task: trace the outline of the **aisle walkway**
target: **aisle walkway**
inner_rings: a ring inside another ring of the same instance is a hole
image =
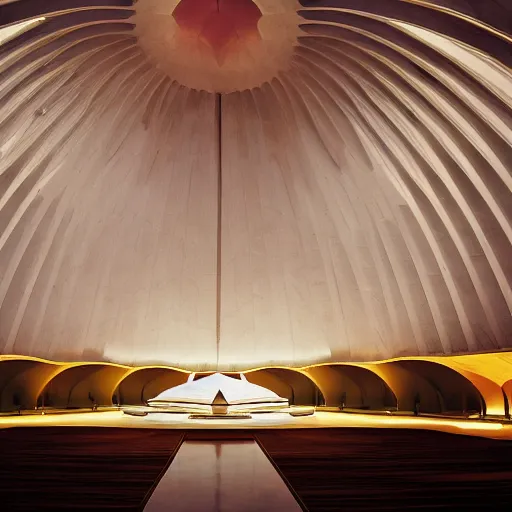
[[[162,512],[169,510],[176,512],[194,511],[211,512],[269,512],[276,511],[299,512],[301,508],[278,473],[262,450],[254,440],[186,441],[179,448],[177,454],[156,487],[144,509],[145,512]]]

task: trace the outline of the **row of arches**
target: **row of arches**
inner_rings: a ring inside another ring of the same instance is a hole
[[[467,369],[451,367],[438,361],[415,359],[400,359],[386,362],[360,364],[344,363],[315,365],[303,368],[268,367],[244,371],[247,380],[272,390],[289,400],[291,404],[350,408],[364,410],[380,410],[413,411],[418,401],[423,412],[445,414],[474,414],[497,416],[509,416],[509,404],[512,399],[512,378],[501,384]],[[165,366],[131,367],[107,363],[58,363],[31,358],[1,358],[0,363],[0,408],[2,412],[38,408],[64,409],[119,405],[141,405],[164,390],[187,381],[190,372]]]

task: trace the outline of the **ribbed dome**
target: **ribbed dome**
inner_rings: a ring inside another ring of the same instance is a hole
[[[237,16],[231,16],[233,1],[218,0],[218,13],[226,13],[225,31],[210,33],[209,22],[197,21],[183,0],[80,0],[0,1],[0,61],[0,352],[58,359],[107,360],[131,364],[158,362],[193,369],[237,369],[266,364],[300,365],[321,361],[365,361],[397,356],[472,352],[512,347],[512,109],[512,8],[507,0],[312,0],[304,2],[248,0]],[[182,39],[194,42],[194,52]]]

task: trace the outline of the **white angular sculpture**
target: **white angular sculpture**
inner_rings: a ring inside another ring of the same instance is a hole
[[[148,400],[148,405],[160,409],[184,409],[191,412],[203,412],[217,414],[225,414],[231,412],[280,409],[288,407],[288,400],[261,386],[248,382],[242,374],[240,380],[219,373],[215,373],[199,380],[194,380],[194,373],[187,383],[170,388],[152,399]]]

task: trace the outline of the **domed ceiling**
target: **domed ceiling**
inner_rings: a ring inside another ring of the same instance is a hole
[[[0,261],[0,352],[58,359],[103,360],[132,364],[165,363],[192,369],[238,369],[265,364],[300,365],[321,361],[368,361],[403,355],[463,353],[512,347],[512,110],[512,4],[506,0],[267,0],[121,0],[0,0]]]

